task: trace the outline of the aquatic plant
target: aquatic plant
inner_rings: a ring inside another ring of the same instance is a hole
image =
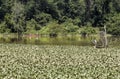
[[[86,47],[78,46],[72,46],[44,45],[33,45],[13,44],[0,44],[0,79],[120,79],[120,48],[118,47],[109,48],[105,49],[95,49],[92,47],[84,46]]]

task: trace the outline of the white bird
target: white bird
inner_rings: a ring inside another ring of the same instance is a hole
[[[94,48],[96,48],[97,44],[97,40],[94,40],[92,41],[94,45]]]
[[[97,40],[93,40],[93,42],[92,40],[93,44],[97,45],[95,44],[97,44]]]

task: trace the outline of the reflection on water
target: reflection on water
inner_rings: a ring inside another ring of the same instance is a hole
[[[17,43],[20,44],[18,43],[22,44],[20,43],[25,44],[29,44],[44,45],[74,45],[85,46],[89,46],[93,45],[92,42],[92,40],[97,39],[95,36],[92,36],[85,38],[78,36],[61,36],[53,38],[47,37],[40,37],[36,39],[37,38],[30,38],[32,39],[28,38],[24,38],[20,41],[18,41],[16,37],[0,37],[0,43]],[[109,45],[118,45],[116,46],[120,45],[120,37],[108,37],[108,41]]]

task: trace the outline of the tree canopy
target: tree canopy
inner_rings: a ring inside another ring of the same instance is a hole
[[[30,30],[39,31],[46,27],[47,28],[51,22],[54,22],[60,25],[59,27],[63,28],[63,29],[67,27],[68,28],[73,28],[77,26],[79,30],[80,27],[87,27],[88,23],[91,27],[103,27],[104,25],[108,25],[107,26],[108,33],[115,35],[120,35],[120,20],[119,22],[120,14],[120,0],[0,0],[0,31],[1,33],[8,32],[15,33],[19,31],[20,32],[30,32]],[[67,26],[65,25],[68,24]],[[18,6],[15,6],[16,5]]]

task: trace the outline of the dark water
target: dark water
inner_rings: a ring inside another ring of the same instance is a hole
[[[54,37],[50,37],[46,36],[46,37],[33,38],[29,39],[31,38],[22,38],[22,40],[17,41],[19,40],[15,37],[7,36],[5,37],[0,37],[0,43],[11,43],[24,44],[28,44],[43,45],[72,45],[87,46],[93,46],[92,40],[93,42],[94,39],[98,39],[99,41],[99,38],[94,36],[90,36],[86,38],[79,36],[64,36]],[[116,36],[112,37],[114,36],[110,36],[106,38],[108,38],[108,44],[111,46],[120,46],[120,37],[114,37]]]

